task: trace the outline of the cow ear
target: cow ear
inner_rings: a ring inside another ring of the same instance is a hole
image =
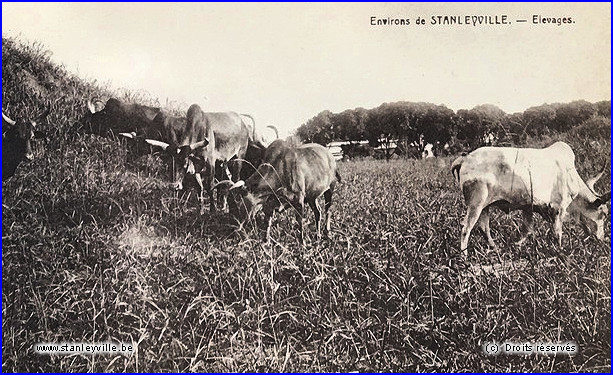
[[[245,185],[245,181],[241,180],[239,180],[239,181],[233,184],[230,188],[230,190],[232,190],[240,188],[246,188]]]
[[[592,209],[597,209],[601,206],[607,203],[610,199],[610,192],[600,196],[593,201],[588,203],[589,208]]]
[[[211,189],[212,190],[214,190],[222,186],[226,186],[231,187],[233,184],[234,183],[230,180],[224,180],[215,184]]]
[[[607,168],[607,163],[605,162],[602,167],[599,173],[593,177],[588,179],[586,182],[586,184],[593,192],[595,183],[603,176]]]
[[[611,198],[611,193],[609,190],[609,192],[602,195],[597,199],[601,202],[600,205],[607,203]]]

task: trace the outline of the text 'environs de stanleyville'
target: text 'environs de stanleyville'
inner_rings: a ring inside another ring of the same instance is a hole
[[[552,17],[539,15],[535,14],[525,18],[520,17],[512,19],[507,15],[434,15],[426,17],[419,16],[415,17],[384,17],[370,16],[370,24],[373,26],[396,26],[419,25],[466,25],[471,26],[502,25],[509,25],[513,23],[528,23],[542,25],[555,25],[560,26],[566,24],[574,24],[575,22],[570,16],[558,17]]]

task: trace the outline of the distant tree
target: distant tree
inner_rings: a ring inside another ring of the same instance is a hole
[[[471,150],[482,146],[495,144],[498,140],[502,131],[506,114],[503,110],[493,105],[487,104],[474,107],[475,108],[468,110],[462,109],[457,112],[457,138],[463,144],[465,149]]]
[[[332,120],[334,125],[336,140],[341,141],[359,141],[363,139],[364,135],[364,124],[361,124],[359,119],[355,110],[347,110],[333,116]]]
[[[307,121],[308,122],[297,129],[296,134],[303,142],[312,142],[321,144],[325,146],[333,140],[334,140],[335,136],[332,119],[333,113],[327,110],[321,112],[313,118]]]
[[[419,130],[423,136],[423,141],[420,145],[419,150],[420,155],[423,153],[427,144],[432,144],[432,150],[435,155],[437,155],[442,151],[446,144],[450,142],[455,125],[455,115],[454,111],[442,105],[429,105],[426,112],[423,117]]]
[[[402,120],[390,104],[385,103],[380,106],[371,110],[367,119],[365,135],[369,141],[370,146],[375,147],[382,146],[385,159],[389,160],[394,152],[392,144],[397,138],[397,135],[400,128],[400,124]]]
[[[576,101],[568,103],[556,105],[555,118],[552,125],[552,130],[559,132],[565,132],[582,123],[597,114],[597,109],[595,105],[584,100]]]
[[[501,136],[498,143],[502,145],[508,145],[508,146],[525,144],[527,139],[528,135],[526,131],[526,125],[524,120],[524,116],[522,112],[518,112],[513,114],[509,114],[504,118],[502,126],[505,132],[504,137]]]
[[[528,135],[535,136],[540,136],[549,133],[550,130],[554,128],[553,122],[554,123],[556,116],[556,109],[553,105],[547,104],[529,108],[523,112],[523,118],[525,126],[525,130]]]

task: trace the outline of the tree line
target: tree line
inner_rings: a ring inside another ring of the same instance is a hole
[[[313,142],[326,145],[333,141],[345,141],[350,143],[342,148],[347,156],[361,156],[372,155],[372,148],[387,149],[386,145],[394,145],[388,148],[393,152],[408,157],[421,157],[428,144],[432,144],[432,152],[437,155],[469,151],[485,145],[525,145],[532,139],[570,131],[581,126],[589,120],[597,122],[593,132],[604,132],[603,137],[610,138],[610,126],[611,104],[610,100],[591,103],[583,100],[566,103],[546,104],[529,108],[522,112],[507,114],[502,109],[490,104],[480,105],[468,110],[462,108],[456,112],[443,105],[436,105],[431,103],[402,101],[393,103],[385,103],[373,109],[355,108],[336,113],[326,110],[319,113],[297,129],[296,134],[303,142]],[[392,153],[385,152],[384,157],[389,158]],[[368,140],[368,145],[359,143]]]

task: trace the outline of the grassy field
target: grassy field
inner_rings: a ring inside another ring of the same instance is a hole
[[[342,179],[334,197],[331,238],[316,242],[311,218],[306,247],[298,244],[293,214],[283,213],[273,226],[273,245],[261,244],[262,233],[235,230],[226,214],[199,215],[195,198],[179,198],[168,189],[161,162],[151,155],[134,160],[121,142],[73,131],[75,122],[85,111],[84,100],[93,95],[108,93],[94,84],[70,79],[62,69],[51,65],[40,50],[3,39],[3,105],[27,103],[21,114],[38,107],[50,97],[23,95],[16,84],[21,78],[4,67],[27,66],[22,58],[31,57],[29,71],[42,83],[41,73],[56,75],[67,83],[44,89],[60,98],[50,118],[51,140],[37,151],[37,160],[19,167],[18,173],[2,186],[2,371],[286,371],[610,371],[610,241],[598,242],[578,225],[566,223],[563,247],[558,247],[549,224],[536,217],[535,234],[522,248],[512,244],[519,236],[520,215],[494,212],[491,230],[501,249],[489,252],[481,233],[475,232],[470,243],[474,252],[467,260],[459,254],[460,223],[465,209],[459,190],[448,169],[453,158],[383,162],[369,160],[339,163]],[[134,342],[138,348],[133,356],[43,356],[33,353],[32,346],[40,342],[81,342]],[[575,357],[485,356],[481,344],[492,341],[537,342],[576,342],[580,351]],[[604,160],[610,160],[610,141],[567,138],[577,151],[579,173],[586,178]],[[601,191],[608,189],[608,180],[596,186]]]

